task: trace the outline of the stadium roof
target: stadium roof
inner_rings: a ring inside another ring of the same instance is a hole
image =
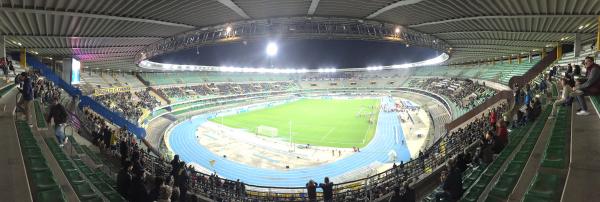
[[[454,49],[450,62],[460,63],[510,55],[535,50],[561,42],[573,42],[575,33],[580,33],[584,43],[593,41],[597,23],[597,17],[600,13],[600,2],[592,0],[403,0],[213,0],[180,0],[172,1],[150,0],[87,0],[83,1],[69,0],[1,0],[0,15],[0,34],[6,36],[8,49],[28,48],[33,52],[45,56],[73,56],[81,59],[90,68],[131,70],[135,68],[134,55],[148,45],[164,38],[188,31],[234,22],[281,17],[339,17],[377,21],[400,25],[425,34],[430,34],[448,43]]]

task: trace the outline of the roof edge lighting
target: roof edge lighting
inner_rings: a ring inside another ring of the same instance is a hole
[[[148,60],[144,60],[139,63],[139,67],[149,69],[167,71],[202,71],[225,72],[259,73],[281,73],[285,74],[306,73],[314,72],[319,73],[330,73],[348,71],[374,71],[394,69],[409,68],[424,66],[428,66],[440,64],[448,60],[450,56],[443,52],[442,54],[434,58],[418,62],[385,66],[340,69],[332,67],[314,69],[296,68],[278,68],[256,67],[243,67],[221,66],[184,65],[172,64],[152,62]]]

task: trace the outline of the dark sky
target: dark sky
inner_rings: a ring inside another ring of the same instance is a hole
[[[373,41],[343,40],[287,40],[285,41],[276,41],[279,49],[277,55],[273,57],[271,62],[274,67],[295,68],[324,68],[328,67],[347,68],[400,64],[420,61],[432,58],[438,55],[438,52],[431,49],[411,46],[407,48],[404,44]],[[200,47],[198,49],[198,55],[196,48],[188,49],[159,56],[151,59],[152,61],[164,63],[221,66],[254,67],[269,67],[269,59],[266,54],[265,49],[267,45],[268,41],[255,41],[246,43],[234,43]]]

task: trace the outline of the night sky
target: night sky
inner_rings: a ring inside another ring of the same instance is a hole
[[[279,47],[277,55],[272,58],[271,63],[265,51],[268,41],[256,41],[244,43],[233,43],[199,47],[175,52],[153,58],[151,60],[157,62],[173,64],[224,66],[249,67],[269,67],[270,62],[274,67],[287,68],[306,68],[310,69],[319,68],[353,68],[410,63],[433,58],[439,54],[433,49],[411,46],[406,48],[405,44],[374,41],[342,40],[288,40],[284,41],[276,41]]]

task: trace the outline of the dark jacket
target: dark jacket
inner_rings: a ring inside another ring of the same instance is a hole
[[[405,202],[415,202],[416,200],[416,194],[415,190],[409,187],[406,187],[403,194],[401,195],[400,200],[400,201]]]
[[[132,182],[129,188],[128,192],[128,196],[129,196],[128,200],[132,202],[144,202],[148,201],[148,192],[145,186],[144,181],[140,176],[135,176],[137,177],[133,177]]]
[[[126,198],[128,198],[128,194],[129,188],[131,184],[132,178],[131,174],[124,168],[118,173],[117,180],[117,190],[120,194]]]
[[[600,95],[600,66],[597,64],[593,64],[591,67],[586,69],[586,75],[587,79],[586,82],[580,85],[579,88],[583,91],[588,95]]]
[[[53,119],[56,126],[57,125],[65,123],[66,123],[68,116],[68,114],[65,108],[59,103],[55,105],[53,105],[50,109],[50,111],[47,117],[46,116],[46,121],[49,122]]]
[[[307,183],[306,186],[308,194],[309,201],[316,201],[316,183]]]
[[[323,197],[325,201],[329,201],[333,200],[333,183],[331,182],[327,183],[321,183],[320,186],[323,190]]]
[[[23,82],[23,88],[21,92],[24,100],[30,101],[33,100],[34,96],[34,94],[32,85],[32,81],[28,76]]]

